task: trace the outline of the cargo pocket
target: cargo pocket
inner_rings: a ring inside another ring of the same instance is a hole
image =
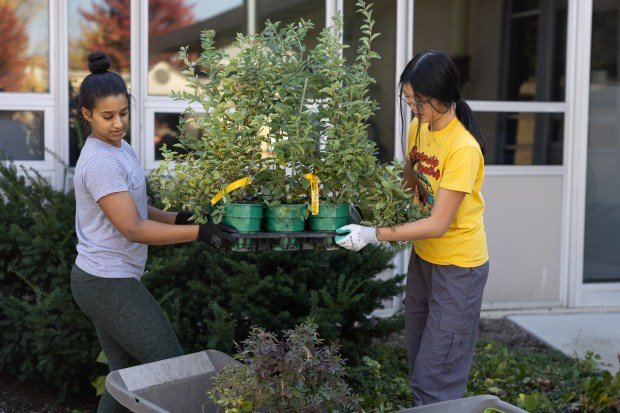
[[[472,334],[472,329],[475,322],[475,318],[462,317],[442,314],[440,319],[439,328],[441,330],[450,333],[452,336],[452,342],[444,363],[444,368],[451,368],[465,353],[468,349]]]

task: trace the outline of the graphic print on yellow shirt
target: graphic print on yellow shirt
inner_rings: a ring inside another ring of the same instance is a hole
[[[416,179],[415,183],[416,187],[414,191],[421,206],[424,207],[432,207],[434,204],[435,198],[432,185],[424,175],[428,175],[439,181],[441,172],[437,169],[439,162],[436,157],[429,158],[426,154],[418,152],[418,146],[413,146],[409,154],[412,164],[413,171]]]
[[[488,259],[488,255],[483,221],[484,203],[481,190],[484,179],[484,160],[479,144],[456,117],[440,131],[429,131],[427,123],[419,124],[415,117],[409,128],[408,145],[408,153],[415,179],[415,202],[424,208],[432,210],[440,188],[466,193],[455,215],[446,232],[441,237],[418,240],[414,241],[414,249],[421,258],[429,262],[440,265],[455,265],[463,267],[472,267],[484,264]]]

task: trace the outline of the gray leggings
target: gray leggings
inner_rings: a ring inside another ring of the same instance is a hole
[[[109,364],[110,371],[161,360],[182,355],[183,351],[169,321],[160,306],[144,285],[134,278],[118,278],[114,279],[98,277],[89,274],[74,265],[71,274],[71,288],[73,296],[78,306],[94,323],[100,344]],[[106,392],[102,395],[98,408],[98,413],[128,412]]]
[[[483,292],[487,280],[489,269],[489,262],[477,267],[467,268],[449,265],[436,265],[423,260],[412,251],[407,278],[404,304],[405,314],[405,330],[408,344],[410,381],[414,407],[463,397],[467,384],[477,336]]]

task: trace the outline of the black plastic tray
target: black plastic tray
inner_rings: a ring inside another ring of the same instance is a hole
[[[267,250],[282,251],[317,250],[337,250],[342,248],[335,243],[334,238],[338,234],[334,231],[302,231],[298,232],[265,232],[243,233],[238,234],[239,239],[236,244],[232,249],[235,251],[269,251]]]

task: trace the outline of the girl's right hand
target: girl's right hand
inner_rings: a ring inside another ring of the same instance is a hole
[[[208,223],[206,224],[200,224],[199,227],[198,236],[197,240],[203,241],[215,248],[224,249],[232,247],[236,242],[238,235],[238,231],[232,226],[222,223],[217,224]]]

